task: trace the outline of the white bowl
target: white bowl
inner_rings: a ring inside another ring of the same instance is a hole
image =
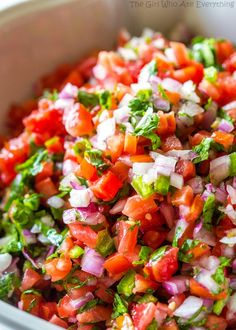
[[[32,85],[40,76],[55,68],[58,64],[75,60],[95,49],[109,49],[114,45],[118,31],[122,27],[127,27],[131,33],[140,33],[145,26],[164,32],[168,31],[179,21],[185,21],[199,33],[220,37],[226,37],[236,42],[236,35],[234,25],[236,14],[236,7],[230,8],[229,3],[235,4],[232,0],[191,0],[185,1],[177,0],[59,0],[24,0],[24,2],[4,10],[0,11],[0,108],[2,119],[0,123],[1,132],[4,131],[4,117],[10,102],[19,102],[32,94]],[[0,301],[0,330],[36,330],[43,329],[47,330],[60,329],[4,303]],[[211,8],[196,8],[201,4],[224,3],[225,7]]]

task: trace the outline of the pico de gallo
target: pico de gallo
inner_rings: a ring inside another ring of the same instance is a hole
[[[117,49],[113,51],[100,51],[74,65],[63,65],[53,73],[42,78],[36,85],[36,93],[39,97],[12,108],[9,117],[13,120],[10,126],[15,129],[15,137],[6,141],[0,153],[1,210],[0,234],[0,298],[17,306],[22,310],[66,329],[75,330],[96,330],[100,329],[121,330],[215,330],[236,329],[236,129],[236,49],[229,40],[197,37],[189,44],[168,40],[162,35],[146,28],[140,37],[132,37],[125,31],[120,32]],[[23,131],[20,125],[23,116]]]

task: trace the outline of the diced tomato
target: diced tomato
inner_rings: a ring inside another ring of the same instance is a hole
[[[232,43],[230,41],[226,40],[221,40],[223,41],[218,41],[216,44],[216,51],[217,61],[221,64],[232,55],[234,51],[234,47]]]
[[[55,185],[51,179],[52,178],[47,178],[35,183],[35,188],[38,193],[43,195],[43,197],[48,199],[48,198],[53,196],[57,194],[58,192],[58,191]]]
[[[53,175],[54,165],[52,161],[46,161],[48,162],[43,162],[42,165],[42,170],[35,176],[35,180],[37,183],[52,176]]]
[[[105,302],[109,303],[109,304],[113,303],[114,296],[114,292],[110,289],[109,291],[104,285],[100,284],[99,283],[99,287],[96,289],[95,294],[96,296]]]
[[[63,318],[70,317],[74,317],[76,314],[76,308],[73,306],[71,297],[69,295],[65,295],[59,302],[57,309],[59,317]]]
[[[114,162],[120,157],[123,152],[124,148],[124,143],[125,139],[123,134],[119,134],[112,136],[107,139],[107,143],[109,150],[111,154],[112,160]]]
[[[176,165],[176,169],[175,167],[176,173],[177,173],[183,176],[184,180],[187,181],[196,176],[196,171],[195,166],[191,161],[185,160],[179,160]]]
[[[167,90],[166,89],[165,93],[167,97],[169,102],[174,105],[178,105],[179,102],[181,98],[180,94],[175,92],[171,92]]]
[[[65,127],[67,132],[71,135],[75,137],[86,135],[88,135],[92,132],[93,128],[92,116],[88,110],[82,105],[82,104],[78,103],[66,114],[65,121]]]
[[[170,47],[173,49],[175,57],[177,61],[177,63],[179,67],[183,67],[187,65],[188,65],[190,58],[189,60],[189,56],[187,48],[183,43],[177,42],[170,42]]]
[[[164,247],[160,248],[162,252],[158,250],[152,254],[150,259],[149,261],[144,268],[144,272],[150,276],[152,278],[159,282],[163,282],[166,281],[171,278],[171,277],[178,269],[178,258],[177,256],[178,252],[178,248],[170,247]]]
[[[205,326],[210,330],[224,330],[226,329],[228,325],[226,320],[222,317],[217,316],[213,314],[209,314],[207,317],[207,320]]]
[[[123,182],[128,178],[129,171],[130,167],[126,164],[120,161],[117,161],[111,168],[110,170]]]
[[[176,122],[174,112],[172,112],[165,114],[161,111],[159,111],[158,114],[159,117],[159,121],[157,129],[157,134],[161,136],[171,135],[175,133],[176,127]]]
[[[181,189],[176,191],[172,197],[172,203],[174,206],[187,205],[187,206],[191,205],[192,201],[194,196],[192,188],[189,186],[185,186]]]
[[[135,155],[137,150],[137,137],[133,135],[129,134],[127,134],[125,135],[124,148],[124,152],[129,154],[130,155]]]
[[[185,220],[188,222],[195,222],[201,214],[203,209],[204,203],[200,195],[196,195],[191,205],[189,213],[185,216]]]
[[[179,328],[175,320],[171,320],[166,322],[161,326],[160,330],[179,330]]]
[[[231,73],[233,73],[236,69],[236,52],[234,52],[231,56],[227,58],[223,64],[223,68]]]
[[[93,178],[97,179],[97,171],[95,166],[94,166],[85,159],[84,158],[80,164],[80,172],[82,177],[88,180],[93,180]]]
[[[182,145],[180,141],[174,134],[163,139],[161,143],[161,149],[165,152],[167,152],[174,149],[177,150],[181,150],[183,149]]]
[[[129,221],[119,221],[117,225],[118,235],[118,252],[122,254],[126,255],[126,253],[132,253],[137,243],[138,227],[138,226],[135,222]]]
[[[58,317],[56,314],[54,314],[49,321],[49,322],[54,324],[60,327],[67,329],[68,327],[68,326],[67,322],[66,322]]]
[[[53,282],[60,280],[64,278],[68,275],[71,270],[72,266],[72,263],[70,259],[66,257],[59,257],[61,258],[56,258],[46,261],[45,266],[45,270],[47,274],[51,276],[52,283]]]
[[[104,268],[112,275],[120,274],[121,273],[126,271],[131,268],[132,268],[132,264],[131,263],[126,257],[121,254],[117,253],[114,254],[107,258],[104,264]]]
[[[40,317],[48,321],[52,318],[53,315],[57,313],[57,304],[54,302],[42,302],[40,306]]]
[[[145,216],[139,219],[140,223],[140,230],[143,232],[150,231],[155,230],[153,231],[159,230],[162,225],[165,224],[165,221],[163,217],[160,212],[156,211],[158,212],[144,214],[146,215]]]
[[[69,251],[74,247],[74,243],[71,237],[67,236],[63,241],[59,249],[59,251],[65,254],[66,255],[68,255]]]
[[[194,65],[190,65],[185,67],[186,68],[176,70],[171,73],[171,77],[174,79],[178,80],[179,82],[183,83],[190,80],[197,84],[202,80],[203,76],[203,65],[199,63],[195,63]]]
[[[139,195],[135,195],[133,196],[128,198],[123,210],[122,213],[130,218],[137,220],[144,217],[147,213],[151,213],[157,211],[158,208],[153,198],[151,197],[145,199],[139,196]]]
[[[135,286],[133,290],[133,292],[134,294],[139,293],[146,293],[148,289],[149,290],[151,289],[155,291],[158,287],[159,286],[156,282],[142,276],[143,275],[137,274],[135,276]]]
[[[89,226],[80,224],[79,222],[76,222],[68,224],[72,237],[73,237],[82,242],[87,246],[91,248],[95,248],[97,243],[98,234],[91,228]]]
[[[34,111],[27,117],[23,120],[26,130],[30,132],[42,134],[46,132],[49,136],[49,138],[51,137],[63,135],[65,134],[65,129],[62,120],[63,113],[62,110],[57,109],[53,109],[47,108],[49,109],[42,110],[38,110]]]
[[[119,190],[122,186],[122,182],[120,180],[113,172],[109,171],[107,173],[103,174],[101,178],[99,178],[96,182],[95,181],[91,187],[91,189],[96,197],[105,201],[109,201],[113,199]]]
[[[151,302],[147,303],[137,304],[133,307],[131,314],[132,314],[132,318],[134,323],[135,329],[140,330],[146,330],[152,321],[154,317],[156,308],[156,306]]]
[[[142,154],[138,155],[132,156],[131,155],[130,160],[132,163],[139,162],[153,162],[153,158],[150,156],[146,154]]]
[[[234,135],[232,134],[220,131],[215,131],[212,135],[212,137],[216,143],[223,145],[226,150],[230,148],[233,145],[234,141]]]
[[[146,232],[143,237],[144,244],[152,248],[152,249],[156,249],[165,241],[167,234],[167,233],[163,231],[158,231],[150,230]]]
[[[190,249],[187,253],[191,258],[191,260],[194,260],[208,253],[210,249],[210,247],[206,244],[207,243],[201,242],[199,244],[192,249]]]
[[[208,131],[202,130],[200,131],[199,131],[193,136],[191,136],[189,137],[191,146],[195,146],[200,144],[202,141],[204,139],[211,136],[211,135]]]
[[[112,311],[112,309],[111,307],[107,307],[100,305],[98,305],[80,314],[77,314],[77,319],[79,323],[95,323],[108,320],[110,319]]]
[[[40,305],[43,300],[41,294],[37,294],[24,292],[21,295],[20,301],[19,305],[22,310],[26,311],[31,314],[37,316],[39,316],[40,310]]]
[[[45,145],[49,153],[63,153],[64,151],[64,141],[62,137],[56,136],[45,142]]]
[[[23,279],[22,280],[21,287],[22,291],[28,290],[29,289],[33,287],[36,283],[40,281],[41,277],[36,271],[30,268],[27,268],[24,273]]]
[[[199,90],[206,94],[209,98],[213,98],[211,99],[217,102],[218,101],[219,101],[222,95],[222,90],[217,86],[208,81],[209,80],[204,79],[200,82],[199,86]]]

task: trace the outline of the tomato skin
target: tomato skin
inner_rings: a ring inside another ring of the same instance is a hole
[[[124,143],[125,139],[123,134],[117,134],[113,136],[112,136],[107,139],[107,144],[111,155],[112,161],[113,162],[114,162],[120,157],[123,152],[124,148]]]
[[[155,291],[158,287],[159,286],[156,282],[146,278],[139,274],[136,274],[135,277],[135,286],[133,290],[133,292],[134,294],[139,293],[147,293],[145,292],[149,289],[153,289]]]
[[[175,206],[185,205],[187,206],[191,205],[192,199],[193,201],[193,196],[194,196],[192,188],[189,186],[185,186],[181,189],[176,191],[172,197],[172,204]]]
[[[23,293],[21,294],[20,307],[21,309],[28,312],[33,315],[38,316],[39,316],[40,310],[40,305],[43,300],[42,296],[39,294],[27,293]]]
[[[67,329],[68,327],[68,326],[67,322],[66,322],[58,317],[56,314],[54,314],[49,321],[49,322],[54,324],[60,327]]]
[[[145,233],[143,237],[144,244],[152,248],[152,249],[156,249],[165,241],[167,234],[166,232],[162,231],[157,232],[159,231],[150,230]]]
[[[233,54],[234,50],[233,44],[229,41],[227,40],[223,40],[225,41],[220,41],[216,43],[216,54],[218,62],[221,64],[228,58]]]
[[[118,178],[113,172],[109,171],[105,174],[95,182],[92,184],[91,189],[96,197],[105,201],[109,201],[113,199],[119,190],[122,186],[123,185],[119,178]]]
[[[179,67],[183,67],[187,65],[188,65],[189,61],[189,56],[187,48],[183,43],[177,42],[170,42],[170,47],[173,49],[175,57],[177,61],[177,63]]]
[[[84,158],[80,164],[80,170],[81,176],[87,180],[93,180],[94,178],[97,179],[97,171],[95,166],[94,166],[85,159]]]
[[[193,136],[189,137],[190,143],[192,147],[197,145],[201,143],[203,139],[204,139],[211,136],[211,135],[208,131],[203,130],[199,131]]]
[[[95,294],[96,296],[105,302],[110,303],[108,304],[112,304],[113,302],[114,296],[114,292],[110,290],[108,293],[107,290],[106,286],[105,286],[101,284],[98,285],[100,286],[96,289]]]
[[[216,330],[214,329],[221,330],[225,330],[227,328],[228,324],[226,320],[222,317],[217,316],[213,314],[209,314],[207,317],[206,325],[207,329],[212,330]]]
[[[172,276],[178,269],[178,258],[177,256],[178,252],[178,248],[171,247],[167,247],[167,248],[163,255],[162,255],[156,260],[155,261],[155,257],[151,258],[144,268],[144,272],[154,279],[158,282],[163,282],[169,280]]]
[[[131,313],[132,315],[133,322],[136,330],[146,330],[148,326],[152,321],[155,314],[156,306],[151,302],[148,303],[136,304],[133,308]],[[145,314],[145,318],[144,316]]]
[[[139,196],[140,195],[135,195],[133,196],[128,198],[123,210],[122,213],[127,216],[133,219],[138,220],[144,217],[147,213],[151,213],[156,212],[158,208],[154,200],[150,197],[145,199]]]
[[[176,130],[176,122],[174,112],[171,112],[166,114],[161,111],[158,111],[159,121],[158,125],[157,130],[158,135],[162,136],[166,136],[174,134]]]
[[[204,203],[200,195],[196,195],[193,201],[188,214],[185,216],[185,220],[188,222],[192,223],[196,221],[201,214],[203,209]]]
[[[195,83],[197,84],[202,80],[203,76],[203,65],[199,63],[194,63],[194,65],[191,65],[187,66],[184,68],[173,71],[170,76],[174,79],[178,80],[179,82],[183,83],[189,80],[191,80]]]
[[[40,308],[40,317],[48,321],[52,318],[53,315],[57,313],[57,304],[54,302],[43,302],[45,303],[41,303]]]
[[[161,326],[160,330],[179,330],[179,328],[175,320],[171,320],[166,322]]]
[[[85,226],[77,222],[72,223],[68,224],[72,237],[73,237],[82,242],[87,246],[91,248],[95,248],[96,247],[98,234],[91,228],[90,227],[85,225]]]
[[[236,69],[236,52],[234,52],[231,56],[226,59],[223,64],[223,68],[231,73],[233,73]]]
[[[217,301],[218,300],[224,299],[227,297],[227,293],[224,291],[223,291],[218,294],[213,294],[205,287],[201,284],[197,282],[194,278],[191,278],[189,283],[190,289],[191,294],[203,298],[215,300]]]
[[[67,133],[68,133],[74,137],[82,136],[85,135],[89,135],[92,131],[94,126],[92,120],[92,116],[88,111],[82,104],[78,103],[76,103],[76,104],[73,109],[72,109],[67,113],[65,115],[65,126]]]
[[[233,145],[234,141],[234,135],[229,133],[219,131],[215,131],[212,135],[212,137],[216,143],[223,145],[223,146],[226,150],[230,148]]]
[[[183,176],[184,180],[187,181],[196,176],[196,171],[195,166],[191,161],[185,160],[179,160],[176,165],[176,173],[177,173]]]
[[[44,162],[42,165],[42,169],[35,177],[35,182],[37,183],[52,176],[53,174],[53,170],[54,166],[53,162]]]
[[[126,257],[121,254],[117,253],[115,253],[107,258],[104,264],[104,268],[112,275],[116,275],[126,271],[131,268],[132,268],[132,264],[131,263]]]
[[[28,268],[24,273],[23,279],[22,280],[21,287],[22,291],[28,290],[29,289],[33,287],[36,283],[40,281],[41,277],[36,271],[30,268]]]
[[[174,149],[178,150],[182,150],[183,149],[182,145],[180,141],[174,134],[163,139],[161,145],[161,149],[165,152],[167,152]]]
[[[127,180],[129,172],[130,167],[124,163],[120,161],[118,161],[111,167],[111,171],[123,182]]]
[[[54,282],[60,280],[64,278],[68,275],[71,270],[72,266],[72,263],[70,259],[61,257],[62,258],[55,258],[51,260],[46,261],[45,266],[45,270],[47,274],[51,276],[51,281]]]
[[[138,230],[138,226],[134,224],[136,223],[125,221],[121,221],[117,224],[118,236],[118,252],[125,255],[126,253],[130,253],[134,252],[135,247],[137,243]]]
[[[57,309],[59,317],[63,318],[70,317],[74,317],[76,314],[76,308],[74,308],[72,304],[72,300],[70,296],[69,295],[65,295],[60,301],[58,304]]]
[[[41,194],[43,195],[43,197],[47,199],[57,194],[58,192],[58,191],[55,185],[51,179],[52,178],[47,178],[35,183],[35,187],[36,191]]]
[[[51,109],[47,108],[49,109],[39,110],[33,111],[30,115],[23,120],[23,123],[27,131],[34,133],[38,133],[41,134],[46,133],[48,134],[48,138],[58,135],[58,136],[66,134],[64,126],[62,122],[62,118],[63,114],[62,110],[56,109]]]
[[[101,305],[97,305],[89,310],[77,315],[77,319],[79,323],[95,323],[108,320],[110,317],[112,312],[112,308],[103,306]]]

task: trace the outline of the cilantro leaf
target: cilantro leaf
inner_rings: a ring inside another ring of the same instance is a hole
[[[212,223],[212,218],[215,210],[216,204],[215,197],[212,193],[211,196],[210,194],[204,204],[203,211],[203,223],[204,227],[208,229],[208,230],[211,229]]]
[[[193,148],[193,151],[197,153],[198,155],[193,161],[195,164],[203,161],[208,159],[209,155],[210,147],[211,147],[212,139],[210,138],[206,138],[202,140],[201,143]]]
[[[91,149],[90,150],[86,150],[84,153],[84,157],[94,166],[95,166],[98,170],[103,171],[110,167],[109,166],[103,159],[102,156],[102,152],[101,150]]]
[[[233,124],[234,121],[233,118],[228,115],[226,111],[221,108],[218,110],[218,111],[217,115],[221,118],[226,120]]]
[[[0,278],[0,299],[3,300],[7,300],[8,298],[11,294],[14,289],[19,286],[19,280],[15,273],[10,273],[6,274],[3,274]]]
[[[127,302],[116,293],[114,297],[113,308],[112,319],[115,319],[120,316],[126,313],[128,313],[128,306]]]
[[[85,91],[79,90],[78,93],[77,98],[78,96],[78,101],[84,105],[86,107],[93,107],[99,104],[99,98],[96,94],[92,93],[89,93]]]
[[[42,161],[46,160],[48,156],[48,154],[47,150],[40,149],[36,154],[35,154],[31,157],[25,162],[21,164],[16,166],[16,170],[19,171],[23,171],[23,170],[27,171],[29,175],[34,176],[41,172],[42,168],[43,168]]]

